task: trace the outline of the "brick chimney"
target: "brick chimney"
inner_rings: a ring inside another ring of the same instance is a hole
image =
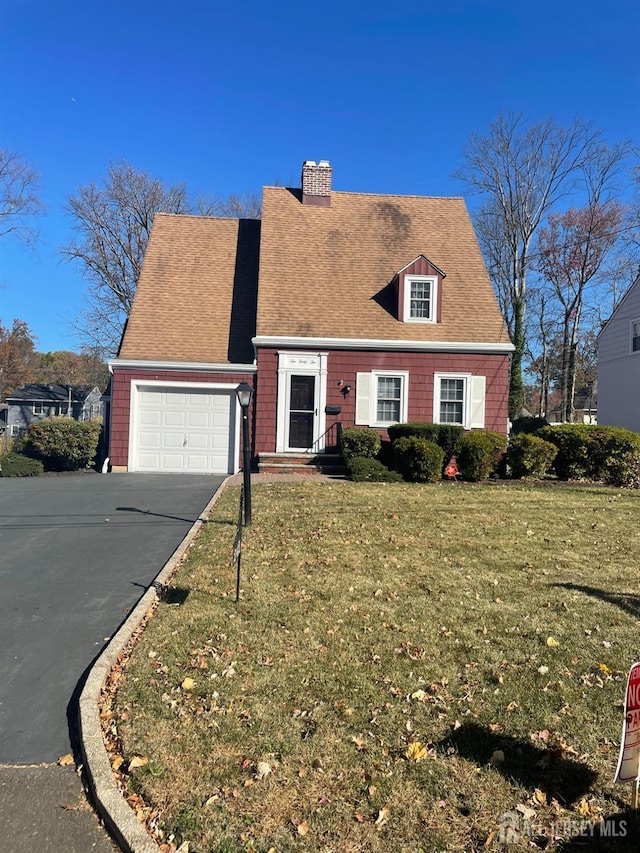
[[[304,161],[302,168],[302,175],[301,179],[302,191],[302,204],[328,207],[331,205],[331,183],[332,169],[329,162],[325,160],[320,160],[316,165],[316,161]]]

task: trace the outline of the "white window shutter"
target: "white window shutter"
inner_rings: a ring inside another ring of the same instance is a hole
[[[470,409],[469,428],[484,428],[485,424],[485,408],[486,380],[486,376],[473,376],[471,379]]]
[[[369,425],[370,411],[370,397],[371,377],[371,373],[356,373],[356,392],[355,423],[358,425]]]

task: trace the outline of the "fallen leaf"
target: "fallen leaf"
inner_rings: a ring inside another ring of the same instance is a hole
[[[360,751],[364,749],[366,745],[366,738],[361,734],[355,735],[357,736],[352,736],[351,741],[355,744],[357,749]]]
[[[305,819],[297,825],[297,834],[303,837],[307,835],[309,830],[308,823]]]
[[[378,815],[375,821],[375,826],[380,829],[389,819],[391,811],[390,808],[385,806],[379,810]]]
[[[427,756],[427,749],[425,745],[419,741],[413,741],[408,747],[405,754],[408,759],[415,762],[422,760]]]
[[[112,767],[113,771],[117,772],[120,768],[124,762],[124,758],[120,755],[116,755],[112,763]]]
[[[549,672],[549,667],[545,665],[541,665],[538,669],[538,673],[545,675]]]
[[[128,766],[129,770],[131,770],[147,765],[149,760],[147,756],[135,755],[128,761]]]
[[[57,762],[58,766],[69,766],[75,764],[74,758],[72,754],[68,753],[59,758]]]
[[[535,804],[542,806],[542,805],[546,805],[547,797],[546,793],[537,788],[536,787],[532,798]]]
[[[589,817],[595,814],[597,810],[592,806],[594,805],[585,798],[582,798],[578,804],[576,805],[575,810],[583,817]]]
[[[554,648],[556,648],[560,646],[560,644],[554,637],[550,636],[549,636],[546,641],[547,646]]]
[[[195,681],[190,677],[186,677],[183,681],[181,685],[182,689],[186,691],[192,691],[195,686]]]
[[[532,820],[536,815],[536,811],[532,808],[523,804],[518,804],[515,808],[516,811],[522,814],[525,820]]]
[[[267,762],[261,761],[257,763],[255,777],[257,780],[261,780],[271,774],[272,770],[271,765]]]

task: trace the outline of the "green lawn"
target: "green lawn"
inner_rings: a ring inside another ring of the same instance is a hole
[[[230,565],[239,491],[228,488],[176,576],[166,601],[160,604],[125,667],[114,674],[115,704],[104,709],[112,755],[136,808],[168,850],[222,851],[362,851],[529,850],[638,850],[639,837],[630,813],[631,787],[613,787],[627,671],[637,655],[640,608],[637,563],[640,552],[640,493],[593,487],[502,485],[383,485],[306,482],[255,487],[252,528],[244,533],[241,602],[235,603],[235,568]],[[599,820],[615,838],[588,840]],[[503,846],[508,821],[521,827]]]

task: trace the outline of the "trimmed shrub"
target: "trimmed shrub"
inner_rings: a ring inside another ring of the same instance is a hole
[[[510,439],[506,455],[506,461],[511,469],[511,473],[514,478],[533,477],[542,477],[550,468],[557,453],[557,449],[555,445],[543,439],[525,432],[521,432]]]
[[[352,480],[358,482],[402,482],[403,478],[399,473],[388,468],[376,459],[365,457],[353,457],[347,461],[347,469]]]
[[[399,438],[393,441],[394,459],[395,466],[405,480],[412,482],[435,482],[441,479],[444,456],[444,451],[434,442],[413,436]]]
[[[537,431],[536,435],[541,438],[554,444],[558,451],[552,467],[559,479],[564,480],[585,478],[589,476],[589,457],[590,433],[591,425],[579,424],[562,424],[554,426],[546,426]]]
[[[548,421],[543,416],[524,416],[517,418],[512,422],[511,431],[512,435],[521,433],[530,434],[535,433],[544,426],[548,426]]]
[[[17,453],[12,452],[8,452],[0,456],[0,476],[5,477],[15,477],[38,476],[42,475],[44,470],[42,463],[39,461]]]
[[[457,445],[456,452],[456,459],[459,470],[464,479],[472,481],[479,481],[485,479],[498,468],[505,450],[507,440],[504,435],[488,430],[473,430],[464,434]]]
[[[609,485],[636,487],[640,486],[640,434],[619,427],[601,426],[594,426],[590,432],[588,473],[590,477]]]
[[[554,464],[554,469],[558,477],[563,480],[584,478],[616,486],[637,486],[640,481],[640,434],[618,427],[578,424],[565,424],[545,427],[538,432],[539,436],[551,442],[559,449]]]
[[[389,436],[392,442],[402,437],[417,437],[431,441],[442,447],[447,461],[454,454],[457,443],[464,433],[464,427],[454,424],[437,424],[424,422],[411,422],[413,423],[394,424],[388,427]]]
[[[102,425],[99,421],[80,422],[67,418],[47,418],[29,425],[23,451],[27,455],[43,462],[45,470],[64,471],[79,470],[90,466],[94,462]]]
[[[376,430],[364,427],[348,427],[342,431],[340,442],[340,451],[345,461],[355,457],[370,458],[376,458],[381,448],[381,439],[380,435]]]

